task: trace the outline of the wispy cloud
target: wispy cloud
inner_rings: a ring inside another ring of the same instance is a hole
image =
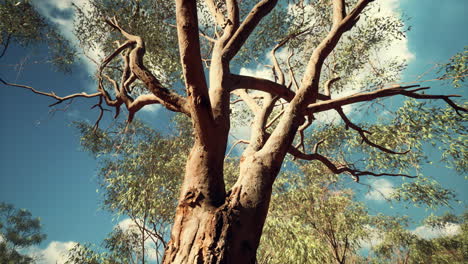
[[[385,198],[389,198],[391,194],[395,191],[394,188],[393,183],[386,179],[377,179],[370,182],[370,184],[372,188],[372,190],[364,196],[368,200],[380,202],[385,200]]]
[[[425,225],[419,226],[413,230],[412,229],[412,233],[422,238],[426,239],[430,239],[439,237],[452,236],[459,234],[461,231],[461,227],[459,224],[449,223],[442,228],[441,229],[437,228],[433,228],[429,226]]]
[[[46,248],[42,249],[38,247],[32,247],[25,250],[27,255],[31,256],[37,259],[37,264],[64,264],[67,259],[67,255],[70,249],[72,249],[77,243],[72,241],[65,242],[55,241],[51,241]]]
[[[79,42],[74,33],[74,8],[72,3],[79,7],[84,13],[89,12],[90,9],[89,0],[39,0],[33,2],[41,14],[52,22],[56,24],[61,34],[74,45],[78,47]],[[80,57],[84,63],[84,66],[89,75],[93,75],[97,69],[97,65],[86,57],[86,55],[90,57],[99,62],[104,58],[104,53],[98,46],[97,48],[84,51],[87,55],[81,53]]]
[[[122,220],[117,224],[113,227],[115,228],[119,228],[124,232],[129,232],[127,231],[134,232],[139,232],[139,229],[135,222],[132,219],[129,218]],[[160,248],[156,249],[153,242],[149,237],[145,241],[145,245],[147,257],[149,261],[154,261],[158,260],[158,258],[156,254],[156,250],[158,250],[162,251],[164,249]],[[160,252],[160,255],[162,255],[162,252]],[[142,225],[141,221],[139,224]]]
[[[365,239],[362,239],[360,242],[360,246],[362,250],[369,250],[373,247],[381,243],[382,241],[382,236],[381,238],[382,233],[377,228],[367,225],[365,225],[365,229],[368,235],[369,236]]]

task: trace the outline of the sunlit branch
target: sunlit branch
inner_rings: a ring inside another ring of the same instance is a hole
[[[216,5],[214,1],[215,0],[205,0],[205,2],[209,10],[217,24],[221,27],[224,28],[225,22],[225,17]]]
[[[171,111],[181,112],[190,115],[190,112],[186,103],[186,99],[168,90],[167,88],[163,87],[159,80],[148,70],[146,68],[143,63],[143,57],[145,53],[145,46],[143,41],[140,36],[131,35],[120,27],[116,19],[112,18],[105,21],[112,27],[120,32],[127,40],[127,41],[118,48],[104,60],[100,68],[101,73],[104,67],[117,55],[127,48],[131,48],[128,54],[129,62],[128,62],[132,73],[140,80],[144,83],[147,88],[157,97],[160,104],[161,104]]]
[[[293,91],[289,90],[286,86],[266,79],[248,76],[239,75],[231,74],[231,77],[234,83],[233,90],[240,89],[249,89],[261,91],[269,93],[274,96],[278,96],[283,99],[289,102],[294,98],[295,94]]]
[[[255,102],[254,98],[249,95],[246,91],[245,89],[240,89],[233,91],[234,92],[232,93],[238,96],[243,100],[253,113],[259,112],[261,109],[259,105]]]
[[[290,78],[291,80],[291,84],[293,84],[296,91],[299,89],[299,86],[295,77],[295,75],[292,67],[290,63],[290,60],[294,54],[291,50],[290,54],[287,59],[287,64],[289,71]]]
[[[270,13],[277,3],[277,0],[262,0],[254,6],[247,16],[237,29],[224,47],[223,52],[227,61],[229,61],[236,55],[247,39],[253,31],[257,26],[263,17]]]
[[[242,143],[243,144],[250,144],[250,142],[249,141],[240,139],[241,140],[237,140],[231,147],[227,153],[225,157],[225,160],[229,158],[228,157],[230,156],[230,154],[237,145]]]
[[[305,152],[304,135],[304,131],[311,125],[314,117],[309,115],[305,117],[304,123],[300,126],[299,125],[298,131],[300,135],[300,141],[297,145],[296,148],[298,148],[302,146],[303,151]]]

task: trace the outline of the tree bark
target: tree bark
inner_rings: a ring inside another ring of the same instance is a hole
[[[259,156],[258,153],[242,158],[240,166],[240,177],[231,190],[223,197],[224,201],[218,205],[210,196],[210,191],[204,189],[204,183],[194,187],[200,182],[191,180],[191,187],[187,188],[184,184],[176,213],[175,222],[172,230],[171,239],[166,250],[163,263],[256,263],[256,253],[267,214],[272,190],[272,183],[279,171],[279,167],[265,164],[266,157]],[[193,158],[194,151],[192,151],[187,167],[186,176],[194,177],[194,173],[202,172],[199,168],[199,160]],[[208,171],[208,166],[202,169]]]

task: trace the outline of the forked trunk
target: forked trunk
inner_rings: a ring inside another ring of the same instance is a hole
[[[171,236],[171,240],[166,250],[163,263],[234,263],[255,263],[257,250],[268,209],[271,193],[271,180],[264,181],[272,177],[264,177],[266,173],[271,173],[253,157],[244,159],[241,163],[240,177],[235,185],[225,196],[224,202],[217,206],[210,202],[206,195],[194,186],[187,188],[182,187],[182,196],[179,203]],[[187,170],[187,174],[192,173]]]

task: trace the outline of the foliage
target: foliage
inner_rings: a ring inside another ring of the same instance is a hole
[[[367,236],[365,226],[369,224],[370,218],[366,209],[362,203],[354,201],[352,191],[330,182],[330,175],[305,170],[301,173],[286,173],[278,179],[272,200],[272,204],[259,251],[259,259],[263,259],[267,263],[346,263],[350,259],[357,258],[357,251],[360,247],[360,241]],[[323,172],[326,168],[319,168]]]
[[[127,1],[123,0],[113,1],[108,1],[92,0],[88,2],[89,8],[83,9],[79,6],[76,6],[75,32],[80,44],[86,50],[100,49],[106,54],[110,54],[116,47],[115,42],[120,40],[120,34],[116,32],[110,32],[108,27],[101,18],[118,17],[121,24],[125,25],[125,29],[144,38],[146,43],[145,63],[162,83],[169,86],[180,79],[180,65],[178,56],[177,41],[177,35],[175,27],[175,21],[174,2],[162,0],[152,1],[147,0],[137,1]],[[111,76],[114,74],[121,74],[117,71],[113,73],[112,69],[108,72]],[[144,90],[142,86],[136,84],[137,88]]]
[[[452,214],[447,214],[440,217],[431,216],[423,221],[435,230],[441,230],[440,236],[432,238],[423,238],[407,230],[408,224],[407,219],[379,216],[376,220],[375,225],[380,228],[379,231],[383,240],[372,249],[377,258],[373,260],[379,263],[435,263],[439,264],[464,263],[468,260],[467,247],[468,237],[467,233],[466,214],[458,217]],[[444,234],[442,230],[446,227],[455,224],[460,224],[460,231],[455,234]]]
[[[441,79],[446,79],[450,80],[453,86],[457,88],[464,86],[464,82],[466,77],[468,73],[468,46],[465,46],[463,51],[456,54],[450,58],[449,62],[440,66],[439,72],[443,72]]]
[[[3,46],[0,50],[0,58],[5,54],[10,44],[14,43],[24,47],[44,45],[48,46],[50,52],[48,60],[60,70],[64,72],[71,72],[71,65],[74,61],[76,53],[70,42],[61,35],[56,25],[52,23],[42,16],[34,5],[28,0],[0,0],[0,17],[3,17],[0,21],[0,46]]]
[[[116,227],[108,236],[103,242],[104,251],[101,252],[92,245],[88,244],[77,244],[68,252],[66,264],[86,263],[87,264],[110,264],[147,263],[145,260],[143,263],[142,253],[143,255],[142,249],[140,246],[140,239],[139,232],[134,229],[122,230],[120,227]]]
[[[427,155],[431,149],[436,149],[440,156],[440,161],[461,174],[465,174],[467,168],[466,159],[468,153],[466,119],[466,114],[459,115],[451,109],[412,100],[408,100],[394,112],[385,112],[384,116],[376,113],[362,113],[367,117],[372,118],[379,117],[377,124],[370,124],[370,120],[356,124],[363,129],[370,141],[387,149],[405,153],[396,155],[382,151],[363,142],[361,135],[356,131],[351,129],[345,125],[340,126],[327,124],[318,124],[313,131],[305,140],[309,146],[321,141],[319,150],[326,156],[338,156],[357,167],[365,167],[372,171],[381,171],[381,170],[418,175],[422,165],[430,165],[438,161],[433,158],[429,159]]]
[[[427,206],[432,208],[436,208],[442,206],[450,206],[450,202],[453,202],[456,198],[455,193],[451,190],[443,188],[437,181],[426,178],[418,178],[417,180],[410,182],[403,183],[400,187],[395,189],[391,195],[391,199],[395,199],[397,201],[405,201],[409,202],[412,206]]]
[[[316,67],[305,77],[306,59],[330,31],[332,20],[343,20],[337,12],[332,19],[332,6],[340,8],[340,1],[331,6],[327,1],[284,1],[253,30],[257,38],[249,38],[230,66],[228,55],[220,61],[229,78],[218,84],[222,89],[189,84],[186,75],[187,99],[169,93],[178,89],[177,82],[181,77],[173,1],[105,1],[91,0],[87,9],[76,5],[76,36],[84,49],[101,49],[106,54],[122,55],[124,60],[103,65],[99,77],[99,97],[118,110],[122,104],[135,106],[139,102],[161,103],[171,110],[183,112],[191,116],[195,127],[200,126],[195,138],[200,138],[212,128],[227,138],[230,127],[229,118],[210,118],[219,113],[230,116],[229,92],[238,87],[221,87],[237,80],[229,70],[265,61],[265,52],[285,38],[293,38],[283,46],[284,51],[298,55],[291,62],[283,55],[278,58],[282,67],[296,72],[296,79],[304,78],[305,88],[300,90],[291,102],[291,116],[282,117],[285,130],[294,127],[286,137],[276,135],[269,138],[285,139],[275,145],[286,144],[273,153],[279,163],[267,168],[273,182],[284,156],[302,121],[294,116],[305,117],[302,111],[309,106],[305,97],[312,94],[316,102],[320,92],[325,92],[325,81],[340,77],[329,95],[322,94],[325,104],[332,104],[335,96],[346,89],[375,90],[397,81],[406,62],[395,58],[380,62],[375,53],[388,47],[395,40],[404,38],[406,30],[401,19],[384,16],[363,15],[352,31],[335,47],[333,38],[323,44],[330,52],[323,52],[324,62],[314,56]],[[371,225],[385,232],[383,240],[374,250],[377,257],[386,261],[418,259],[416,245],[429,245],[432,241],[422,240],[410,232],[402,219],[379,216],[372,219],[363,204],[353,201],[353,192],[334,183],[338,177],[330,175],[333,166],[347,168],[349,172],[357,168],[398,173],[413,173],[420,177],[420,165],[429,161],[423,150],[431,146],[441,148],[441,159],[461,173],[466,173],[466,140],[465,115],[408,100],[391,118],[377,114],[371,115],[368,121],[377,121],[374,125],[363,123],[358,126],[342,117],[345,124],[314,124],[305,143],[297,135],[295,145],[305,150],[315,145],[314,151],[329,162],[330,166],[317,162],[295,164],[277,180],[273,194],[270,215],[265,230],[260,251],[261,258],[272,263],[344,262],[359,259],[357,253],[361,242],[368,234],[367,225]],[[75,123],[82,135],[81,144],[100,161],[99,181],[104,200],[104,208],[118,215],[128,216],[137,227],[136,231],[114,230],[104,242],[104,253],[98,253],[90,245],[79,245],[71,252],[70,261],[96,263],[123,263],[144,261],[147,238],[154,242],[156,251],[164,248],[177,203],[177,195],[189,149],[193,142],[188,122],[180,119],[173,135],[164,135],[137,121],[131,124],[118,124],[113,131],[97,129],[86,123]],[[434,182],[424,178],[398,189],[392,198],[431,206],[447,205],[455,195]],[[198,1],[201,17],[199,34],[216,38],[223,25],[215,26],[204,5]],[[464,54],[455,56],[446,67],[447,74],[452,75],[456,87],[462,81],[466,63]],[[212,102],[227,107],[208,109],[207,116],[196,107],[206,108],[204,96],[212,91],[216,94],[227,93],[220,102]],[[260,136],[250,142],[261,150],[278,121],[267,130],[268,114],[260,127]],[[238,159],[227,159],[224,164],[225,181],[230,188],[235,180]],[[205,70],[213,66],[208,57],[213,50],[211,41],[203,38],[201,49]],[[410,90],[400,87],[379,91],[429,99],[416,92],[425,88]],[[25,28],[25,34],[11,30],[1,34],[29,41],[37,37]],[[239,1],[240,17],[245,18],[254,4],[250,1]],[[257,113],[246,114],[240,110],[241,121],[233,123],[247,125]],[[120,48],[122,35],[131,40],[126,32],[142,37],[145,41],[135,39]],[[146,81],[153,85],[153,99],[145,101],[140,95],[149,93]],[[115,21],[106,21],[118,30],[110,31],[101,18],[116,17]],[[214,1],[216,12],[227,13],[220,1]],[[138,58],[128,67],[129,48]],[[128,97],[135,86],[132,97],[142,99],[121,101],[123,95]],[[291,85],[279,84],[282,88],[292,88],[294,78],[286,77]],[[267,192],[257,196],[270,195],[271,186],[259,186]],[[265,106],[265,96],[252,100]],[[346,27],[353,27],[358,18],[352,18]],[[259,167],[272,161],[259,159]],[[30,4],[21,2],[28,10],[35,11]],[[284,98],[277,101],[282,108],[287,102]],[[38,17],[39,28],[48,26]],[[188,103],[190,110],[181,107],[180,102]],[[222,174],[210,175],[206,174],[208,181]],[[336,25],[332,31],[347,31]],[[120,87],[115,81],[120,75],[122,80]],[[13,2],[6,2],[4,6],[13,8]],[[276,82],[279,72],[277,68],[273,74]],[[110,81],[105,84],[101,82],[104,75]],[[111,103],[109,89],[116,99]],[[207,212],[212,213],[213,205],[209,204]],[[358,1],[349,1],[347,5],[354,5]],[[428,253],[428,247],[418,249]],[[274,114],[280,114],[282,110],[276,109]],[[359,183],[358,175],[351,173]],[[342,105],[334,106],[339,112]],[[201,147],[209,149],[208,143]],[[125,87],[130,82],[134,87]],[[162,90],[164,97],[157,95]],[[381,174],[363,173],[377,176]]]
[[[41,224],[39,218],[33,218],[31,213],[24,209],[16,209],[13,205],[2,202],[0,204],[0,263],[11,264],[21,264],[36,263],[33,257],[23,254],[21,250],[40,243],[46,239],[46,235],[41,232]]]

